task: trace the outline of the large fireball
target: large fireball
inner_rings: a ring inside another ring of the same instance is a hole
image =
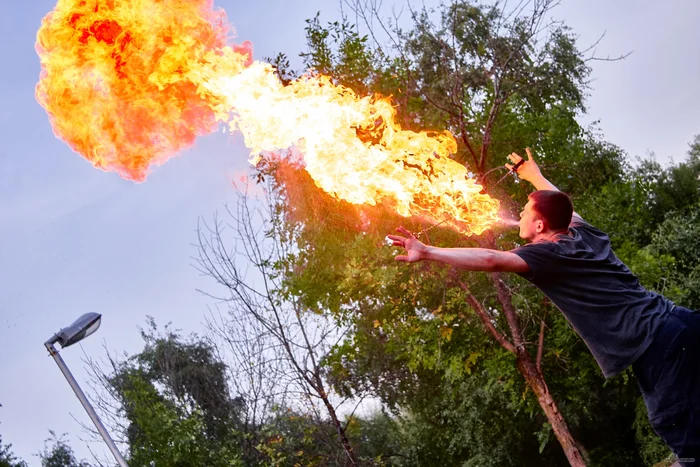
[[[468,176],[466,168],[449,158],[458,148],[451,133],[405,131],[395,122],[395,110],[390,99],[379,96],[361,96],[326,77],[310,73],[287,85],[283,85],[270,65],[252,61],[252,44],[229,45],[226,15],[208,0],[59,0],[55,10],[46,16],[38,33],[37,48],[43,70],[36,91],[37,99],[48,112],[55,134],[97,167],[119,173],[123,178],[144,181],[150,168],[195,143],[196,137],[215,131],[224,122],[233,130],[242,132],[254,160],[261,151],[279,151],[296,145],[303,155],[305,167],[318,187],[341,199],[356,204],[388,203],[402,216],[421,215],[437,222],[450,219],[449,224],[466,234],[479,234],[498,221],[499,202],[480,192],[482,187]]]

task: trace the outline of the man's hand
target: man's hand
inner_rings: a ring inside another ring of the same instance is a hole
[[[399,255],[394,258],[398,261],[402,261],[411,263],[426,260],[428,247],[417,239],[412,233],[403,227],[398,227],[396,231],[406,236],[402,236],[390,234],[386,236],[392,241],[392,245],[405,248],[406,250],[406,255]]]
[[[527,160],[524,161],[521,156],[515,153],[510,154],[508,157],[514,165],[521,161],[524,163],[517,169],[517,173],[520,178],[529,182],[538,190],[548,190],[559,191],[557,187],[547,180],[541,173],[540,169],[535,160],[529,148],[526,148]],[[505,167],[510,170],[515,166],[510,164],[505,164]]]
[[[526,148],[527,160],[526,159],[517,170],[518,176],[522,179],[532,183],[542,178],[540,170],[531,152],[530,148]],[[513,164],[505,164],[505,166],[508,170],[512,170],[515,164],[517,164],[524,159],[516,153],[512,153],[508,157]]]

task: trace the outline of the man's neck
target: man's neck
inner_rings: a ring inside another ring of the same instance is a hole
[[[556,241],[559,235],[569,235],[569,230],[567,227],[566,229],[562,229],[554,231],[549,230],[540,233],[536,235],[532,242],[539,242],[543,241],[554,242]]]

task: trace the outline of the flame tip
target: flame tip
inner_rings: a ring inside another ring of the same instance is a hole
[[[436,219],[450,215],[469,222],[454,227],[463,232],[474,232],[492,225],[499,202],[477,192],[483,187],[466,176],[466,168],[450,158],[458,150],[456,138],[448,131],[405,131],[397,120],[397,104],[391,97],[374,93],[363,96],[312,69],[284,86],[270,64],[254,61],[252,42],[228,43],[234,33],[223,10],[214,8],[213,0],[58,0],[55,9],[43,18],[35,46],[43,68],[34,95],[48,113],[54,133],[95,166],[139,183],[145,181],[151,167],[162,164],[169,158],[194,144],[196,137],[215,131],[221,123],[241,132],[247,146],[252,149],[250,163],[259,164],[264,152],[293,148],[294,158],[303,153],[303,166],[319,187],[336,197],[358,205],[391,202],[403,217],[427,212]]]

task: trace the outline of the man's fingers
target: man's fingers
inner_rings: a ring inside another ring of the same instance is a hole
[[[505,166],[509,171],[512,171],[514,166],[511,164],[506,163]]]
[[[507,157],[515,164],[516,164],[522,160],[522,157],[520,156],[516,153],[512,153]]]
[[[406,239],[406,238],[396,235],[390,234],[386,236],[391,240],[400,242],[404,242]]]
[[[526,149],[526,153],[529,161],[534,161],[534,157],[532,155],[531,149],[529,148],[524,148]]]
[[[408,262],[408,256],[406,255],[399,255],[395,257],[395,260],[398,261]]]
[[[405,235],[409,238],[415,238],[412,232],[411,232],[402,226],[399,227],[395,230]]]

